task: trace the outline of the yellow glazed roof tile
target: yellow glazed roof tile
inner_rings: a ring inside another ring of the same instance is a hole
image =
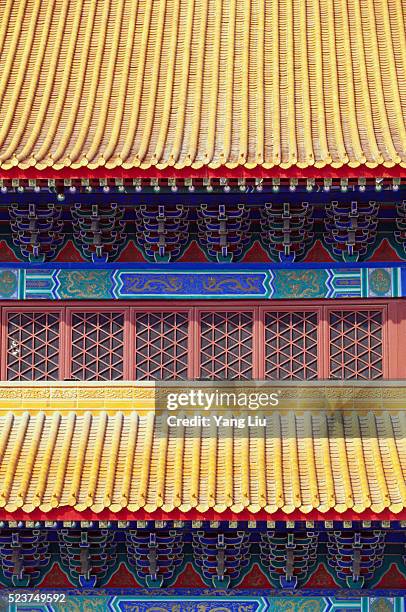
[[[229,509],[237,513],[247,510],[254,513],[262,510],[271,513],[281,510],[286,513],[334,510],[341,513],[351,509],[358,514],[370,508],[375,514],[387,509],[396,513],[406,508],[406,447],[403,413],[394,412],[338,413],[269,413],[266,427],[252,426],[247,429],[213,425],[209,428],[198,429],[188,426],[180,428],[168,427],[165,418],[152,413],[112,414],[75,413],[47,415],[41,412],[34,415],[8,413],[0,416],[0,507],[9,512],[19,509],[30,512],[37,508],[46,512],[56,508],[67,509],[117,512],[121,509],[170,512],[174,510],[205,512],[210,509],[220,513]]]
[[[0,169],[12,169],[115,168],[166,169],[236,167],[290,168],[357,166],[406,166],[406,47],[404,2],[400,0],[109,0],[100,3],[94,0],[0,0]]]

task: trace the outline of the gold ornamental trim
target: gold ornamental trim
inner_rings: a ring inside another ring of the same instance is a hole
[[[74,410],[79,413],[86,411],[96,414],[102,411],[112,414],[119,411],[126,415],[134,411],[150,411],[165,410],[167,394],[183,394],[199,389],[206,393],[242,394],[254,396],[260,393],[275,394],[278,398],[277,405],[267,412],[277,411],[282,413],[290,411],[301,413],[308,411],[315,413],[322,411],[328,413],[357,411],[358,413],[406,410],[406,384],[396,381],[385,381],[361,383],[336,383],[320,381],[300,384],[281,382],[258,381],[245,383],[241,381],[187,382],[90,382],[64,381],[62,382],[0,382],[0,413],[26,411],[50,414],[56,411],[64,413]],[[194,412],[194,406],[183,406],[189,412]]]

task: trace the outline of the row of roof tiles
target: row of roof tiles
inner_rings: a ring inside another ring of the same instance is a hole
[[[164,512],[197,510],[201,513],[211,509],[220,513],[229,509],[235,512],[264,510],[271,513],[281,510],[288,513],[298,510],[307,513],[313,510],[344,512],[349,509],[361,514],[366,508],[378,513],[386,509],[396,513],[406,508],[406,416],[403,412],[334,413],[269,413],[266,426],[233,427],[219,426],[212,422],[209,428],[168,427],[164,417],[151,413],[114,414],[92,413],[60,415],[3,413],[0,418],[0,507],[10,512],[20,509],[29,513],[37,507],[46,512],[56,508],[73,508],[79,511],[89,508],[96,513],[106,509],[116,513],[124,508],[134,512],[142,508],[149,513],[161,508]]]
[[[309,167],[406,166],[406,47],[404,3],[400,0],[131,0],[9,1],[2,2],[0,22],[0,169],[95,168],[202,168]]]

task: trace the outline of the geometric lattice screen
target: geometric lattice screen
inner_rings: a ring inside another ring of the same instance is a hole
[[[59,313],[24,312],[17,312],[7,314],[7,380],[31,381],[36,380],[59,380],[59,353],[60,319]]]
[[[317,303],[294,308],[290,305],[245,302],[241,304],[171,304],[155,305],[115,302],[96,310],[92,304],[67,303],[63,305],[34,305],[29,308],[10,305],[0,307],[0,379],[13,381],[56,380],[64,379],[93,381],[132,380],[239,380],[310,381],[318,379],[353,380],[373,380],[385,377],[406,378],[406,367],[403,359],[390,359],[391,355],[401,354],[405,343],[401,330],[406,329],[406,303],[394,300],[388,305],[377,301],[368,309],[361,303],[351,304],[349,299],[346,303]],[[388,321],[404,321],[403,325],[388,325]]]
[[[233,380],[252,379],[253,375],[253,316],[251,312],[219,312],[201,312],[200,319],[200,378],[212,380]]]
[[[382,311],[345,311],[335,311],[330,313],[329,329],[330,339],[330,368],[329,379],[362,379],[367,380],[383,378],[383,330]]]
[[[318,378],[318,315],[314,312],[281,312],[266,312],[264,321],[265,335],[265,378],[276,380],[309,380]]]
[[[119,312],[81,312],[72,314],[71,367],[71,378],[78,380],[93,380],[98,381],[119,380],[123,379],[124,357],[124,315]]]
[[[188,378],[188,358],[189,354],[188,343],[188,313],[182,312],[135,312],[135,379],[140,380],[184,380]]]

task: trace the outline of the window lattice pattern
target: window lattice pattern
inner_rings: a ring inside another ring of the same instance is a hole
[[[265,317],[265,378],[276,380],[305,380],[316,379],[318,375],[318,355],[317,336],[318,320],[317,313],[311,312],[266,312]]]
[[[382,313],[378,311],[335,311],[330,314],[330,379],[375,379],[383,377],[383,362],[382,355],[383,351],[382,332]]]
[[[243,312],[202,312],[201,317],[200,375],[201,379],[253,379],[253,361],[252,357],[253,343],[253,318],[251,313]]]
[[[31,381],[36,380],[59,380],[59,351],[60,327],[59,314],[52,313],[29,312],[9,313],[7,320],[7,380]]]
[[[136,313],[135,324],[136,341],[135,358],[135,379],[140,380],[171,380],[188,379],[188,314],[180,312],[150,312],[148,313]]]
[[[71,369],[71,378],[81,380],[118,380],[123,379],[124,320],[124,314],[115,312],[98,313],[90,312],[82,312],[72,314],[72,346]]]

